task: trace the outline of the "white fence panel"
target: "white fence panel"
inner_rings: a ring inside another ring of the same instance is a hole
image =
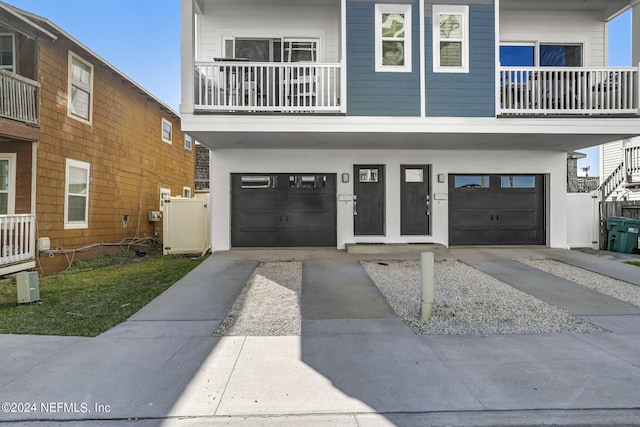
[[[163,254],[203,254],[211,247],[210,242],[210,221],[208,196],[204,198],[172,198],[165,202],[163,222]]]
[[[567,193],[567,239],[569,247],[589,247],[597,250],[599,246],[599,200],[598,191],[588,193]]]

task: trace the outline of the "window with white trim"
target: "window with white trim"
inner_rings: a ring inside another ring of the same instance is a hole
[[[90,164],[85,162],[71,159],[66,159],[65,187],[64,224],[64,229],[79,229],[88,228],[89,185],[90,179]]]
[[[162,118],[162,126],[161,130],[162,140],[167,143],[172,144],[172,123],[166,119]]]
[[[15,38],[14,34],[8,34],[0,34],[0,69],[13,73],[15,73]]]
[[[375,9],[375,68],[376,72],[411,72],[412,68],[411,57],[411,5],[393,4],[376,4]]]
[[[190,135],[186,134],[185,133],[184,149],[188,151],[192,151],[192,138]]]
[[[68,115],[75,119],[91,124],[92,120],[93,84],[93,65],[92,65],[70,51],[69,54],[69,68],[68,95]]]
[[[191,188],[189,187],[183,187],[183,197],[186,198],[191,198]]]
[[[433,28],[433,72],[458,73],[469,73],[469,6],[434,5],[432,18]]]
[[[15,186],[16,172],[15,168],[17,155],[14,153],[2,153],[0,156],[0,214],[15,214]]]

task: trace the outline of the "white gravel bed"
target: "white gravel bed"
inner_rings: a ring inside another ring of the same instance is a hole
[[[640,287],[623,281],[621,281],[552,259],[517,259],[522,263],[554,275],[574,282],[631,304],[640,306]],[[640,274],[640,267],[637,272]]]
[[[269,262],[260,264],[236,300],[228,315],[215,332],[213,336],[291,336],[300,335],[301,324],[300,303],[302,268],[302,262]]]
[[[416,261],[385,261],[383,265],[377,262],[363,262],[364,267],[399,316],[418,334],[500,334],[598,332],[603,330],[592,324],[570,315],[564,310],[550,305],[497,280],[459,261],[447,260],[435,262],[435,299],[432,318],[428,321],[419,321],[420,303],[420,263]]]

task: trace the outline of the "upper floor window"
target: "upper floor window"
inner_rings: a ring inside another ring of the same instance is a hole
[[[69,116],[74,118],[91,124],[92,118],[93,84],[93,65],[90,64],[71,52],[69,52],[69,74],[68,91],[69,95],[68,106],[68,112]]]
[[[186,134],[185,133],[184,149],[188,151],[192,151],[192,138],[190,135]]]
[[[15,38],[13,34],[0,34],[0,68],[15,74]]]
[[[65,193],[64,217],[65,215],[64,226],[65,229],[77,229],[88,228],[89,185],[90,179],[90,167],[89,163],[84,162],[71,159],[66,159],[66,166]]]
[[[434,54],[433,69],[434,72],[462,73],[469,73],[469,6],[433,5],[433,50]]]
[[[393,4],[377,4],[375,8],[375,70],[378,72],[411,72],[412,68],[411,59],[411,5]]]
[[[167,120],[163,118],[162,121],[162,130],[161,128],[162,136],[162,140],[167,143],[172,144],[172,123]]]
[[[267,38],[248,38],[228,36],[223,36],[224,56],[221,60],[228,59],[237,59],[246,60],[250,62],[317,62],[319,59],[319,39],[315,38],[289,38],[285,37]]]
[[[528,42],[530,43],[502,43],[500,46],[500,62],[501,66],[536,66],[551,67],[555,66],[572,67],[579,67],[583,66],[583,48],[582,44],[542,43]]]

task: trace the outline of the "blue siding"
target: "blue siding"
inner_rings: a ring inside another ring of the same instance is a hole
[[[495,71],[495,39],[494,6],[484,1],[485,4],[469,4],[470,72],[461,74],[453,73],[433,73],[433,57],[431,4],[427,4],[425,10],[425,35],[427,39],[425,43],[426,75],[426,115],[434,117],[495,117],[495,93],[494,89]]]
[[[375,3],[368,1],[356,1],[350,0],[347,4],[347,111],[347,115],[356,116],[420,116],[419,51],[419,4],[415,1],[406,1],[412,5],[412,73],[394,73],[375,72]]]

